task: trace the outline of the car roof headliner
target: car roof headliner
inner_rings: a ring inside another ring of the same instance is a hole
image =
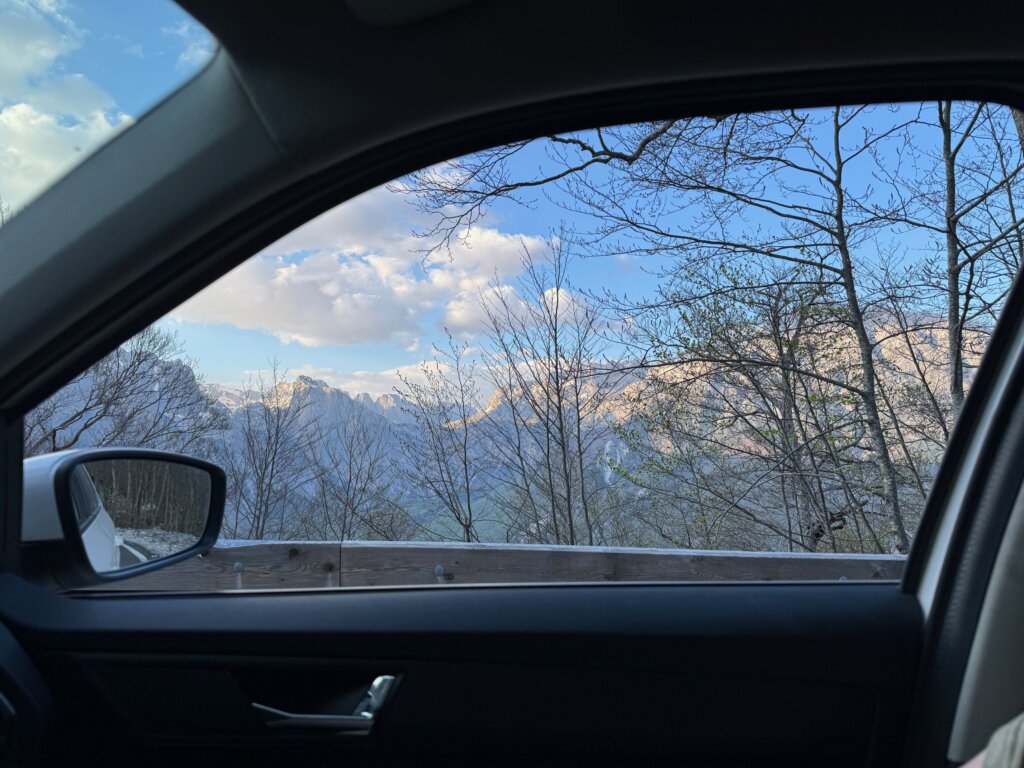
[[[342,0],[301,4],[279,0],[249,3],[241,14],[236,4],[212,0],[180,0],[181,4],[222,41],[271,133],[286,152],[373,141],[401,134],[411,125],[442,124],[473,114],[605,90],[666,83],[878,66],[1024,60],[1024,4],[1009,4],[986,13],[984,5],[953,3],[873,2],[834,6],[820,2],[778,3],[615,1],[581,3],[533,0],[512,3],[493,0]]]

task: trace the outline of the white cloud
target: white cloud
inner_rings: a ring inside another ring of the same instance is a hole
[[[202,67],[214,54],[216,47],[216,43],[213,37],[201,26],[191,22],[184,20],[173,27],[163,28],[164,33],[180,39],[182,47],[176,60],[176,66],[180,69],[194,71]]]
[[[327,344],[394,343],[414,351],[424,331],[434,338],[436,329],[424,327],[424,316],[433,311],[455,334],[467,339],[482,331],[484,316],[477,305],[493,276],[505,277],[520,271],[523,246],[537,252],[546,247],[542,238],[512,235],[476,227],[468,243],[456,245],[451,256],[424,262],[422,242],[412,234],[423,226],[423,218],[404,196],[380,187],[342,205],[299,228],[176,309],[176,317],[201,322],[223,322],[240,328],[264,330],[285,341],[312,347]]]
[[[177,62],[177,66],[182,69],[197,70],[200,68],[212,57],[214,50],[212,43],[205,43],[201,41],[192,40],[187,42],[185,47],[178,57]]]
[[[62,56],[76,49],[81,44],[82,32],[62,13],[63,3],[45,3],[28,0],[0,0],[0,50],[3,54],[0,58],[0,94],[9,99],[22,97],[31,79],[42,75]]]
[[[73,122],[106,113],[116,106],[112,97],[82,74],[51,75],[33,88],[29,101],[34,108],[56,115],[72,117]]]
[[[415,313],[428,305],[429,284],[417,284],[410,289],[399,282],[385,280],[367,261],[324,253],[318,253],[297,263],[287,264],[283,258],[264,255],[253,258],[179,308],[175,314],[199,322],[227,322],[240,328],[268,330],[282,341],[311,346],[333,343],[352,344],[393,340],[408,345],[416,328]]]
[[[0,115],[0,194],[4,203],[16,209],[22,207],[120,129],[130,124],[130,117],[116,111],[113,98],[82,74],[62,71],[60,59],[80,47],[84,34],[68,17],[60,0],[0,0]]]
[[[543,292],[543,304],[553,316],[557,313],[560,323],[571,323],[581,317],[584,309],[579,296],[566,288],[549,288]]]
[[[6,204],[18,209],[63,175],[116,132],[130,124],[130,118],[123,114],[110,115],[97,111],[71,122],[65,122],[57,115],[39,110],[27,103],[19,103],[0,109],[0,194]]]
[[[499,286],[488,285],[475,292],[461,292],[445,306],[444,324],[454,336],[465,339],[472,339],[488,327],[488,306],[501,316],[506,306],[516,316],[520,315],[525,308],[525,304],[513,286],[503,284]]]

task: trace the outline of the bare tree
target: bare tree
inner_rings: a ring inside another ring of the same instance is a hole
[[[1017,109],[1011,109],[1010,111],[1022,152],[1024,152],[1024,112]]]
[[[900,232],[911,238],[929,232],[941,237],[944,260],[925,257],[916,266],[919,277],[904,273],[896,283],[903,289],[900,304],[920,306],[934,292],[942,299],[944,320],[920,312],[921,320],[946,337],[948,364],[947,378],[952,420],[961,412],[966,387],[965,355],[976,358],[978,336],[988,320],[996,318],[1020,263],[1023,220],[1017,215],[1019,178],[1024,168],[1020,158],[1009,111],[984,103],[939,101],[933,117],[923,108],[920,127],[905,138],[900,164],[876,157],[878,173],[884,177],[898,204],[876,212],[893,223],[906,225]],[[939,142],[923,141],[932,130],[938,134]],[[912,163],[916,171],[908,174],[903,167]]]
[[[221,456],[229,477],[228,510],[225,516],[225,528],[227,536],[246,539],[290,539],[298,526],[299,506],[315,475],[308,461],[316,427],[315,414],[308,410],[308,391],[298,383],[288,383],[278,361],[272,360],[268,372],[260,373],[245,386],[242,406],[232,415],[232,429],[225,433]]]
[[[404,183],[390,185],[392,191],[413,196],[414,203],[422,210],[436,215],[434,226],[417,234],[425,240],[428,254],[443,248],[450,256],[452,240],[468,240],[472,229],[485,214],[489,206],[502,199],[523,203],[523,191],[545,187],[600,166],[631,164],[637,161],[676,125],[677,121],[666,121],[656,125],[645,125],[642,133],[627,147],[608,147],[600,128],[596,130],[597,144],[589,144],[574,136],[551,135],[541,139],[522,141],[489,149],[460,158],[441,169],[428,168],[413,174]],[[556,169],[548,174],[540,172],[528,178],[516,178],[511,171],[511,164],[537,142],[543,142],[556,157]],[[570,158],[565,150],[582,150],[576,157]]]
[[[789,111],[631,125],[542,139],[548,158],[535,173],[515,161],[530,143],[513,144],[457,160],[440,170],[413,175],[401,188],[438,217],[425,233],[428,249],[447,246],[452,237],[469,237],[472,227],[497,199],[531,205],[538,187],[555,203],[589,224],[576,246],[588,256],[643,257],[654,263],[663,283],[652,299],[606,296],[603,311],[622,316],[635,369],[649,372],[702,366],[711,378],[729,373],[714,398],[739,398],[729,407],[736,418],[754,400],[765,417],[776,410],[770,429],[748,418],[743,438],[764,441],[759,457],[775,456],[780,509],[800,508],[795,534],[778,533],[806,548],[826,539],[844,547],[845,525],[858,525],[856,546],[907,549],[929,482],[933,431],[909,413],[945,414],[932,382],[921,379],[936,357],[919,345],[940,325],[947,336],[948,390],[954,416],[963,394],[965,354],[973,360],[985,326],[969,329],[971,320],[995,313],[1014,267],[1019,229],[1011,188],[1020,170],[1005,146],[1006,110],[996,115],[988,105],[966,105],[956,114],[948,102],[939,108],[938,126],[947,140],[930,159],[913,149],[937,123],[911,107],[846,107],[817,112]],[[736,325],[737,338],[697,337],[693,308],[757,306],[768,276],[779,287],[812,289],[814,311],[799,334],[772,324],[772,312]],[[946,243],[945,316],[930,314],[933,293],[922,280],[906,284],[911,255],[936,235]],[[933,166],[944,186],[938,224],[927,222],[908,203],[908,190],[927,180]],[[688,431],[686,443],[722,449],[718,466],[722,479],[744,463],[718,432]],[[740,499],[749,486],[735,478],[719,487],[723,502]],[[889,356],[909,344],[910,369]],[[690,466],[695,482],[709,471],[702,458]],[[993,135],[987,146],[971,138],[983,128]],[[652,378],[669,388],[677,376],[661,375]],[[898,238],[910,224],[913,234],[904,245]],[[938,165],[910,163],[911,155]],[[899,273],[904,283],[885,282]]]
[[[312,539],[338,541],[353,539],[404,540],[416,533],[416,524],[400,504],[401,492],[396,486],[397,469],[390,449],[394,439],[387,424],[375,419],[358,405],[351,404],[349,410],[330,421],[322,417],[310,426],[313,433],[309,446],[309,464],[313,468],[312,493],[300,523],[303,537]]]
[[[626,472],[658,502],[649,506],[657,521],[651,529],[671,542],[683,539],[732,548],[815,550],[824,545],[836,550],[878,551],[882,546],[870,519],[881,511],[863,492],[866,466],[858,458],[866,449],[863,409],[851,388],[860,373],[849,332],[833,315],[829,286],[809,269],[776,266],[772,272],[758,276],[731,271],[687,301],[672,336],[657,324],[648,330],[644,319],[634,329],[674,344],[670,358],[683,362],[647,369],[642,384],[634,391],[634,420],[619,428],[641,461]],[[745,285],[742,302],[734,301],[734,285]],[[667,508],[678,516],[674,523],[661,514]],[[650,523],[640,508],[641,520]]]
[[[414,418],[416,429],[400,436],[399,442],[405,460],[407,477],[420,494],[423,503],[439,512],[433,519],[443,528],[438,533],[445,537],[470,542],[479,540],[478,528],[480,521],[475,509],[480,488],[482,457],[471,436],[472,425],[481,408],[480,394],[476,381],[476,366],[467,357],[467,345],[456,343],[446,329],[447,346],[436,350],[436,359],[421,366],[422,384],[404,376],[396,393],[409,404],[403,408]]]
[[[538,263],[528,251],[524,252],[522,275],[513,287],[495,281],[482,299],[488,320],[488,371],[502,409],[499,420],[489,420],[495,500],[505,509],[513,537],[529,541],[575,544],[605,543],[607,536],[599,501],[600,484],[594,477],[602,471],[601,444],[613,433],[605,409],[621,376],[609,368],[604,359],[608,346],[601,335],[603,321],[586,296],[574,290],[567,278],[571,259],[563,234],[553,239],[550,259]]]
[[[25,456],[85,446],[117,446],[150,447],[189,453],[208,454],[211,438],[225,426],[224,417],[204,393],[193,362],[184,356],[182,348],[175,334],[151,326],[135,336],[112,353],[91,366],[53,395],[25,415]]]

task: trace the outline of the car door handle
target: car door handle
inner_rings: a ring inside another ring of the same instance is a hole
[[[348,715],[295,713],[253,702],[251,706],[259,712],[268,728],[276,730],[328,730],[358,735],[368,735],[372,729],[378,712],[388,697],[396,678],[392,675],[382,675],[375,678],[352,713]]]

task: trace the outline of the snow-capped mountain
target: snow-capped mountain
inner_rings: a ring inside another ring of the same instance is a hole
[[[283,383],[279,386],[280,392],[275,402],[280,405],[287,405],[296,392],[301,392],[311,408],[340,415],[354,410],[382,417],[391,424],[408,424],[414,420],[408,412],[409,402],[395,394],[385,394],[375,398],[368,393],[351,394],[341,389],[333,387],[323,380],[301,375],[292,382]],[[215,383],[207,383],[203,385],[204,393],[228,412],[232,413],[248,405],[258,402],[260,398],[257,392]]]

